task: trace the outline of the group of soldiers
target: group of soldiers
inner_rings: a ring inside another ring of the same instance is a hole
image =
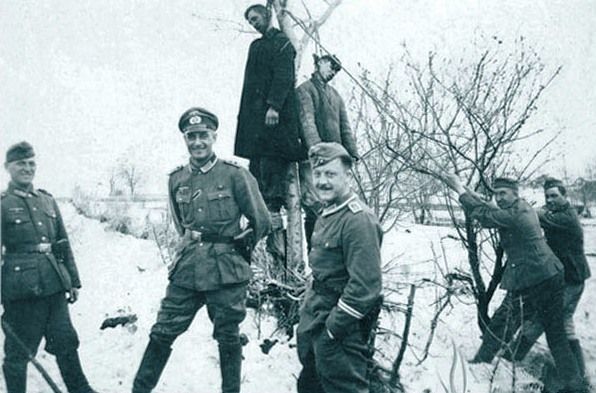
[[[328,83],[342,68],[335,56],[314,56],[315,70],[310,79],[295,88],[295,50],[285,34],[272,26],[271,9],[259,4],[247,8],[244,18],[262,35],[250,45],[236,132],[235,155],[249,159],[249,170],[217,157],[213,149],[218,135],[219,120],[214,113],[194,106],[182,115],[178,125],[190,155],[189,162],[171,172],[168,185],[170,209],[180,238],[175,259],[168,272],[169,282],[132,386],[133,393],[149,393],[156,387],[170,355],[175,338],[187,330],[200,307],[206,306],[219,352],[222,393],[239,393],[241,384],[242,345],[238,326],[246,316],[247,286],[251,276],[250,254],[244,246],[270,234],[286,201],[288,168],[298,162],[312,279],[303,300],[297,332],[297,351],[302,367],[297,384],[298,393],[362,393],[369,392],[370,338],[382,299],[381,249],[382,231],[378,219],[350,188],[350,168],[359,157],[342,98]],[[69,317],[68,304],[76,301],[81,284],[58,206],[50,194],[33,186],[35,158],[32,146],[23,141],[7,150],[5,167],[12,179],[2,197],[2,325],[5,335],[3,371],[8,393],[26,393],[27,365],[44,337],[47,351],[54,355],[69,393],[94,393],[83,373],[77,350],[79,342]],[[580,345],[573,333],[573,314],[589,272],[584,258],[581,227],[560,183],[547,188],[547,210],[537,213],[517,195],[517,183],[508,179],[498,179],[494,185],[498,207],[488,203],[462,185],[456,175],[445,176],[446,183],[460,194],[461,205],[485,226],[499,228],[508,261],[502,284],[510,293],[489,326],[482,345],[473,361],[490,361],[503,345],[513,339],[504,326],[514,320],[531,320],[535,325],[532,336],[524,323],[518,346],[529,348],[543,328],[568,392],[582,392],[585,387]],[[541,223],[547,234],[546,242],[540,229]],[[248,227],[241,225],[243,216],[248,220]],[[522,356],[520,350],[509,356]]]

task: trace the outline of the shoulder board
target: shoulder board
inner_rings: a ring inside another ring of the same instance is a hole
[[[348,206],[349,210],[353,213],[357,213],[363,210],[362,206],[361,205],[358,201],[353,201],[348,204]]]
[[[0,194],[1,197],[3,198],[7,196],[8,195],[6,191],[2,191]]]
[[[177,167],[168,173],[168,175],[171,175],[179,171],[185,167],[182,165],[181,165]]]
[[[43,189],[38,189],[36,190],[42,193],[51,197],[52,197],[52,194],[47,191]]]
[[[226,164],[237,168],[241,168],[240,164],[237,163],[237,162],[225,159],[222,159],[221,161]]]

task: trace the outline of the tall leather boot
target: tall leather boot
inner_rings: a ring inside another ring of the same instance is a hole
[[[27,366],[27,362],[23,363],[15,364],[11,363],[9,364],[5,363],[2,368],[3,368],[4,377],[7,389],[7,393],[26,393],[26,386]]]
[[[171,352],[171,347],[151,339],[146,349],[142,360],[134,380],[132,393],[149,393],[156,386],[169,357]]]
[[[589,386],[588,376],[586,372],[585,362],[582,349],[580,343],[578,339],[570,339],[569,342],[570,347],[578,365],[580,375],[583,379],[585,384]]]
[[[64,353],[56,354],[57,363],[65,385],[69,393],[95,393],[95,391],[91,388],[83,371],[77,349],[75,350]]]
[[[222,393],[240,393],[241,377],[242,346],[239,344],[219,344],[220,368],[222,380]]]

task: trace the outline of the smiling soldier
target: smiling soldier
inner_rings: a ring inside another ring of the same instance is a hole
[[[245,216],[250,223],[255,241],[266,235],[270,228],[269,215],[254,178],[247,170],[229,162],[217,158],[213,151],[213,145],[217,138],[218,119],[213,113],[201,108],[191,108],[183,114],[179,122],[179,129],[183,134],[190,156],[190,163],[170,173],[169,188],[169,201],[176,229],[182,237],[179,251],[169,274],[169,283],[154,325],[151,330],[150,339],[133,385],[133,393],[150,392],[156,385],[171,353],[171,345],[178,336],[187,330],[199,309],[206,305],[208,314],[214,326],[213,336],[218,343],[223,393],[236,393],[240,391],[242,354],[238,325],[244,320],[246,313],[245,301],[250,273],[250,267],[235,246],[239,233],[247,233],[240,228],[240,217]]]
[[[370,209],[360,201],[350,189],[349,174],[353,159],[341,144],[323,142],[312,147],[308,153],[313,169],[313,180],[318,196],[325,206],[315,226],[309,260],[312,271],[313,281],[305,296],[301,311],[297,335],[298,354],[303,367],[298,380],[298,393],[365,393],[369,391],[369,381],[367,369],[370,354],[368,343],[379,309],[382,285],[380,252],[382,232],[379,222]]]
[[[43,336],[46,341],[45,350],[54,355],[69,393],[93,393],[82,370],[78,353],[79,340],[69,315],[68,304],[77,301],[80,284],[79,277],[63,221],[57,204],[48,192],[34,188],[32,183],[36,172],[36,162],[32,146],[25,141],[8,148],[6,156],[5,167],[11,178],[7,191],[2,193],[2,300],[3,305],[2,326],[5,333],[3,370],[8,393],[25,393],[28,357],[35,354]],[[27,354],[20,345],[26,346]]]

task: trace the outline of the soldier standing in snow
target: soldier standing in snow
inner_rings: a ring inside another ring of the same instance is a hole
[[[305,296],[301,311],[297,334],[298,354],[303,367],[298,380],[298,393],[365,393],[369,391],[369,381],[367,368],[370,357],[368,343],[373,326],[378,314],[381,297],[382,283],[380,255],[382,232],[379,222],[372,212],[351,192],[349,184],[349,172],[353,158],[340,144],[323,142],[312,147],[308,153],[313,169],[313,180],[319,197],[325,206],[315,226],[309,260],[313,276],[313,281]]]
[[[9,148],[6,154],[5,167],[11,178],[8,188],[1,196],[2,246],[2,303],[4,307],[2,326],[5,334],[3,371],[8,393],[26,393],[27,362],[36,352],[42,338],[46,339],[46,351],[55,355],[58,366],[69,393],[94,393],[83,372],[78,353],[79,339],[69,316],[68,303],[76,302],[81,284],[62,218],[56,202],[48,192],[34,188],[32,183],[36,170],[34,151],[30,143],[22,142]]]
[[[242,353],[238,326],[245,319],[247,286],[251,273],[250,266],[235,247],[237,234],[241,233],[240,219],[243,215],[249,220],[255,242],[265,236],[270,228],[269,215],[254,178],[247,170],[233,163],[218,159],[212,149],[217,137],[218,119],[214,114],[202,108],[191,108],[182,115],[179,125],[191,157],[189,164],[179,167],[170,174],[169,185],[169,201],[176,229],[182,237],[180,250],[169,273],[170,282],[150,334],[150,340],[133,384],[133,393],[149,393],[156,385],[169,357],[173,341],[188,328],[199,309],[205,305],[214,327],[213,336],[218,342],[223,393],[236,393],[240,392]]]
[[[459,201],[471,216],[477,220],[486,228],[498,228],[500,236],[501,244],[507,256],[507,262],[503,275],[501,286],[510,292],[510,301],[506,302],[507,312],[491,319],[481,346],[472,363],[491,362],[502,342],[509,342],[512,335],[523,322],[536,318],[544,327],[549,347],[560,376],[566,385],[564,392],[586,392],[586,387],[580,375],[578,367],[566,336],[563,321],[563,265],[548,246],[541,230],[537,214],[527,202],[518,196],[518,185],[516,181],[508,178],[497,178],[493,185],[496,203],[498,207],[484,201],[474,193],[464,188],[457,175],[450,174],[445,177],[446,183],[459,194]]]
[[[309,80],[301,84],[296,90],[299,101],[299,112],[302,129],[302,139],[307,149],[321,142],[336,142],[342,144],[353,159],[358,159],[357,146],[349,122],[344,102],[338,92],[328,84],[337,74],[342,69],[338,59],[333,56],[327,55],[320,57],[314,55],[315,71]],[[317,197],[312,180],[312,171],[309,161],[302,161],[300,165],[300,182],[302,198],[302,205],[305,211],[305,225],[306,239],[310,251],[311,237],[316,219],[321,207]]]

